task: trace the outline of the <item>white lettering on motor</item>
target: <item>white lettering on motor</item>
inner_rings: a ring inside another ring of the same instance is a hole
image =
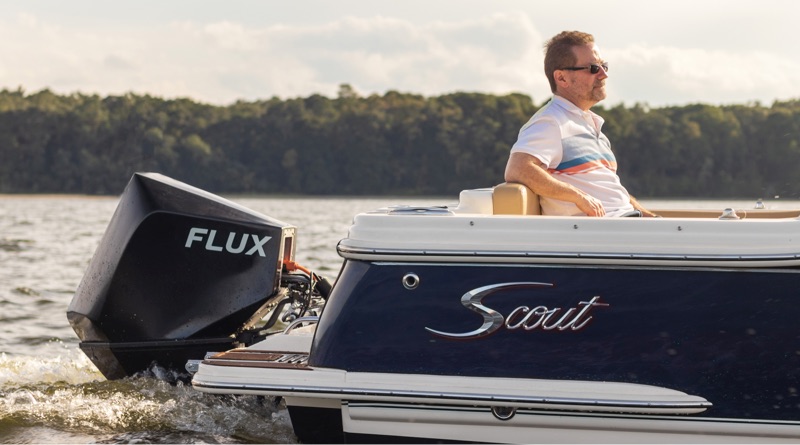
[[[198,228],[190,228],[190,232],[185,245],[186,248],[190,248],[192,243],[195,241],[202,241],[203,238],[197,234],[203,235],[208,233],[208,229]]]
[[[213,251],[221,251],[224,249],[220,246],[216,246],[213,244],[216,234],[216,230],[210,230],[209,236],[206,242],[205,246],[206,250]]]
[[[260,239],[257,235],[251,234],[255,244],[251,249],[246,252],[246,255],[251,255],[258,250],[260,256],[266,256],[264,251],[262,247],[271,237],[266,236]]]
[[[266,257],[264,247],[271,238],[270,236],[265,236],[261,237],[255,234],[251,234],[243,233],[240,235],[235,232],[228,233],[226,242],[224,247],[220,244],[215,244],[215,239],[217,235],[217,230],[196,227],[192,227],[190,230],[186,240],[185,247],[190,249],[195,242],[201,243],[205,240],[204,249],[210,251],[220,252],[224,251],[235,254],[241,254],[252,240],[253,245],[243,254],[250,256],[256,254],[262,257]]]

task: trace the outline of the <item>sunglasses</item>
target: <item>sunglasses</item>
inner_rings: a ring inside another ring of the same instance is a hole
[[[601,68],[607,73],[609,69],[609,66],[607,62],[603,62],[602,64],[590,64],[589,66],[577,67],[570,67],[562,68],[562,70],[577,71],[584,70],[588,69],[592,75],[597,74]]]

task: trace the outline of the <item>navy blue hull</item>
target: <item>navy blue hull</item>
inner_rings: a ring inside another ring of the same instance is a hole
[[[796,291],[800,272],[794,269],[741,271],[702,269],[504,265],[371,263],[347,260],[320,321],[308,364],[354,371],[626,382],[659,386],[701,396],[713,404],[703,417],[793,420],[800,418],[800,326],[800,297]],[[403,277],[411,272],[420,278],[418,287],[410,290],[403,285]],[[517,286],[499,286],[483,293],[475,292],[484,286],[515,282]]]

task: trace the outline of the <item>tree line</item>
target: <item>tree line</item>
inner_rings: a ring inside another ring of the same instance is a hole
[[[300,98],[241,101],[225,106],[131,94],[104,97],[81,94],[59,95],[45,89],[28,95],[21,89],[0,91],[0,193],[46,193],[119,194],[134,171],[155,171],[215,193],[301,194],[320,195],[379,195],[392,194],[451,195],[463,189],[486,187],[502,182],[505,163],[520,128],[541,105],[524,94],[495,95],[462,92],[431,97],[391,91],[382,95],[358,96],[349,85],[342,85],[336,98],[314,95]],[[607,120],[603,130],[613,143],[624,185],[637,197],[679,197],[800,198],[800,99],[764,105],[758,104],[715,106],[699,104],[674,107],[651,108],[645,105],[598,107],[594,110]]]

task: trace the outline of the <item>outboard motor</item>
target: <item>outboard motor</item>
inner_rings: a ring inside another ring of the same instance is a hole
[[[154,363],[167,368],[183,368],[187,360],[201,358],[208,352],[226,350],[238,346],[237,335],[260,320],[275,302],[284,298],[279,296],[282,269],[285,263],[293,264],[295,228],[214,195],[159,174],[135,173],[125,189],[117,208],[68,309],[68,320],[80,339],[80,346],[107,379],[121,378],[147,369]]]

